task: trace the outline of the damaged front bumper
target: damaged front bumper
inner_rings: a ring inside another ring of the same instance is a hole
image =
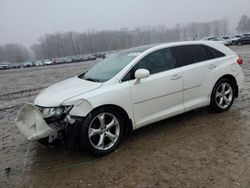
[[[29,140],[38,140],[52,135],[56,135],[57,134],[57,130],[53,129],[47,124],[43,118],[43,116],[38,108],[34,105],[29,103],[25,103],[25,104],[19,112],[16,119],[16,125],[21,133]]]

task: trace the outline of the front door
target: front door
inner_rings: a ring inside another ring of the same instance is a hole
[[[147,124],[164,119],[171,116],[184,112],[183,103],[183,83],[181,69],[176,67],[175,58],[170,47],[153,52],[145,57],[134,66],[133,70],[135,71],[141,68],[149,70],[150,76],[146,78],[142,79],[137,83],[133,80],[130,81],[131,91],[131,95],[134,111],[134,115],[136,123],[136,129]]]

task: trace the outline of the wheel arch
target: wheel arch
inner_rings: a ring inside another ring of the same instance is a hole
[[[126,131],[131,132],[132,132],[133,128],[132,120],[131,119],[126,111],[127,110],[125,110],[121,107],[117,105],[113,104],[103,104],[105,105],[101,105],[96,107],[91,110],[88,114],[90,114],[94,111],[99,110],[97,109],[102,109],[103,107],[103,109],[107,108],[115,110],[119,112],[122,116],[125,122],[125,126],[124,127]]]
[[[238,92],[238,87],[236,78],[232,75],[231,74],[227,74],[222,76],[218,79],[217,80],[214,85],[213,88],[214,88],[217,82],[222,79],[226,79],[232,81],[234,84],[235,82],[235,89],[234,87],[235,91],[235,95],[236,99],[238,96],[239,90]]]

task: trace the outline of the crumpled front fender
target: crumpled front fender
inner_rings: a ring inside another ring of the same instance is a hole
[[[73,107],[69,113],[71,116],[86,117],[89,112],[93,110],[93,108],[91,104],[86,100],[82,99],[83,100],[77,100],[79,101],[75,102]]]

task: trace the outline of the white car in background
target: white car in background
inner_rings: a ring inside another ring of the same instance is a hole
[[[66,132],[67,136],[72,142],[76,142],[81,146],[96,154],[101,155],[109,153],[116,149],[120,142],[123,136],[124,130],[129,129],[134,130],[149,124],[201,107],[210,106],[213,111],[218,112],[223,112],[228,110],[232,105],[240,90],[242,89],[244,81],[244,76],[240,65],[244,62],[234,52],[225,46],[217,42],[203,41],[194,41],[190,42],[183,42],[144,46],[121,51],[95,65],[86,72],[82,74],[58,83],[49,87],[41,92],[36,98],[33,104],[26,103],[18,114],[16,121],[17,126],[22,134],[29,140],[47,140],[51,142],[58,138],[59,132]]]
[[[12,67],[12,65],[10,63],[6,62],[0,62],[0,70],[11,69]]]
[[[216,41],[221,43],[227,46],[231,44],[231,41],[222,37],[207,37],[200,40],[211,41]]]
[[[233,44],[234,38],[229,36],[221,36],[220,38],[225,41],[225,45],[229,45]]]
[[[51,65],[52,63],[52,61],[50,60],[46,60],[42,63],[45,65]]]

